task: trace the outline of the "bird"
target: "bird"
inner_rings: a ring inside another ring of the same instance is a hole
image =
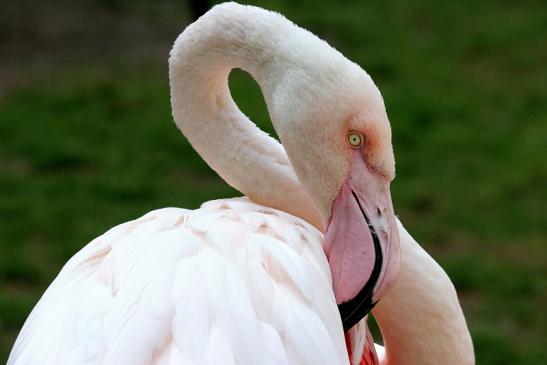
[[[8,359],[8,364],[296,364],[472,364],[472,343],[452,284],[444,272],[407,233],[394,214],[389,187],[396,174],[390,126],[381,94],[368,74],[321,39],[274,12],[233,2],[217,5],[185,29],[176,40],[169,56],[169,71],[172,113],[176,125],[211,168],[245,196],[204,202],[199,209],[162,208],[115,227],[88,243],[68,261],[27,318]],[[229,93],[228,74],[236,67],[248,72],[259,84],[280,142],[261,131],[240,111]],[[375,345],[365,320],[372,311],[380,327],[386,348]]]

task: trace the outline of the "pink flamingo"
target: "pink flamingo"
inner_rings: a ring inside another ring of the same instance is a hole
[[[29,316],[12,350],[8,364],[376,364],[471,364],[474,360],[469,334],[453,286],[440,267],[418,246],[395,219],[388,186],[395,175],[390,126],[380,93],[367,73],[318,38],[275,13],[252,7],[230,3],[217,6],[190,26],[176,39],[169,62],[172,108],[175,122],[196,150],[225,181],[249,197],[210,201],[193,211],[175,208],[161,209],[114,228],[94,240],[70,259]],[[236,106],[228,89],[228,73],[235,67],[248,71],[260,85],[281,144],[256,128]],[[382,299],[373,312],[379,322],[386,347],[375,346],[366,327],[366,315]]]

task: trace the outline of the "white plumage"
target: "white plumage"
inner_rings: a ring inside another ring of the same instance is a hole
[[[225,181],[253,200],[241,198],[212,201],[193,211],[171,208],[154,211],[136,220],[116,227],[88,244],[68,262],[27,319],[8,360],[8,365],[81,365],[322,364],[364,364],[401,365],[474,364],[472,342],[453,286],[445,273],[395,219],[388,186],[395,173],[390,126],[381,95],[367,73],[325,43],[276,13],[234,3],[218,5],[180,34],[170,55],[171,98],[174,120],[196,150]],[[273,124],[283,145],[263,133],[238,109],[228,89],[228,73],[234,66],[249,71],[261,86]],[[378,347],[378,359],[364,317],[372,307],[387,348]],[[348,136],[359,135],[359,145],[348,143]],[[326,230],[324,237],[315,227]]]
[[[258,205],[244,198],[212,201],[193,211],[174,208],[153,211],[136,220],[117,226],[91,242],[70,260],[43,296],[24,326],[9,359],[9,364],[227,364],[342,364],[348,362],[342,329],[331,285],[330,271],[321,244],[322,234],[305,221],[283,212]]]

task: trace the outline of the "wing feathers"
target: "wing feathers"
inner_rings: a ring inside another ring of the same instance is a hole
[[[196,211],[169,208],[151,212],[136,220],[117,226],[87,245],[68,262],[44,295],[26,322],[12,351],[8,364],[134,364],[139,365],[214,364],[344,364],[348,362],[341,326],[331,287],[329,269],[320,244],[322,235],[307,223],[288,214],[255,204],[246,199],[229,199],[206,203]]]

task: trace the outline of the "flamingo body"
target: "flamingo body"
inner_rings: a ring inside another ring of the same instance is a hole
[[[307,222],[284,212],[258,205],[244,198],[211,201],[194,211],[172,208],[153,211],[136,220],[117,226],[88,244],[69,261],[43,296],[24,325],[7,364],[156,364],[346,364],[348,360],[341,324],[332,289],[329,267],[321,246],[322,234]]]
[[[195,211],[173,208],[152,211],[139,219],[118,226],[88,244],[67,263],[28,318],[8,359],[8,365],[91,365],[312,364],[393,365],[474,364],[472,344],[453,286],[443,270],[423,251],[395,218],[389,188],[395,173],[390,126],[381,95],[368,74],[318,38],[275,13],[252,7],[230,3],[217,6],[191,25],[176,39],[169,61],[171,100],[174,121],[195,149],[226,182],[249,197],[208,202]],[[228,74],[232,68],[243,68],[256,79],[264,94],[270,116],[282,144],[260,131],[237,107],[228,90]],[[385,349],[375,346],[366,325],[366,316],[372,309],[384,336]]]

